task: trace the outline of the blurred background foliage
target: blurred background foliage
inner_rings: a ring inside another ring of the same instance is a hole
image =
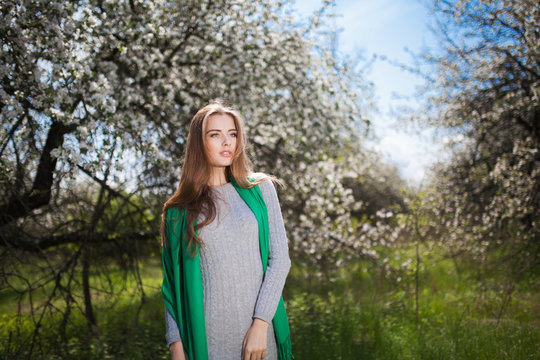
[[[332,2],[328,0],[304,25],[294,21],[292,4],[284,1],[4,1],[0,4],[0,118],[0,239],[0,357],[8,359],[134,359],[167,358],[160,287],[161,282],[159,225],[161,206],[177,185],[188,123],[196,110],[217,96],[229,100],[245,115],[256,170],[276,175],[287,185],[279,191],[293,265],[284,293],[290,317],[296,359],[528,359],[539,358],[539,240],[540,10],[535,1],[431,1],[430,6],[440,47],[418,55],[419,71],[425,78],[425,87],[418,95],[425,106],[405,120],[445,131],[450,157],[435,165],[421,187],[408,186],[394,166],[382,162],[379,155],[363,146],[376,112],[372,105],[373,87],[354,66],[358,59],[339,58],[335,51]]]

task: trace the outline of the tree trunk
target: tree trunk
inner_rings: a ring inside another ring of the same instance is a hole
[[[85,314],[89,328],[93,333],[97,327],[97,322],[93,310],[89,280],[90,260],[90,244],[85,244],[83,249],[82,266],[83,266],[82,273],[82,280],[84,297],[85,309]]]

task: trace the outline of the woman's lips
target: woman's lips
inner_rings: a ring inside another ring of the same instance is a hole
[[[221,154],[220,155],[224,157],[230,157],[232,156],[232,152],[228,151],[223,151],[219,153]]]

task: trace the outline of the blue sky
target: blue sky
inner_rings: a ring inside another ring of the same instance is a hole
[[[409,96],[415,94],[415,88],[423,82],[420,78],[379,57],[384,56],[389,60],[409,65],[413,63],[412,55],[404,49],[417,53],[423,48],[434,44],[433,38],[428,29],[429,13],[426,7],[418,0],[336,0],[336,27],[342,29],[338,38],[338,51],[343,54],[354,56],[359,53],[368,60],[375,54],[378,56],[365,77],[375,85],[375,99],[379,112],[372,116],[375,139],[366,145],[383,153],[385,161],[398,165],[403,177],[413,183],[422,181],[425,169],[441,156],[440,146],[432,140],[432,129],[411,129],[405,130],[403,125],[398,122],[392,110],[401,104],[415,105],[416,101],[399,99],[394,95]],[[300,16],[307,17],[322,5],[320,0],[297,0],[295,6]]]

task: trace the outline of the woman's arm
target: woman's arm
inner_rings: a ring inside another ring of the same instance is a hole
[[[242,360],[257,360],[262,359],[266,356],[267,350],[267,329],[273,318],[276,311],[291,263],[289,258],[287,240],[281,210],[276,192],[272,182],[268,180],[260,184],[260,189],[268,210],[269,234],[269,255],[268,264],[264,279],[261,285],[253,317],[253,322],[245,337],[242,350]]]
[[[166,336],[165,335],[167,343],[171,352],[171,360],[183,360],[187,359],[187,355],[185,355],[181,338],[177,324],[172,316],[166,307],[165,308]]]
[[[188,359],[188,358],[184,351],[182,342],[180,341],[176,341],[169,346],[169,348],[171,352],[171,360],[184,360]]]
[[[269,179],[259,185],[263,197],[267,206],[269,227],[269,254],[268,265],[265,276],[260,289],[253,317],[261,319],[269,323],[271,323],[277,308],[291,264],[288,251],[287,239],[280,206],[276,191],[273,184]]]
[[[172,316],[166,307],[165,308],[165,315],[166,333],[165,335],[168,346],[175,342],[181,341],[181,338],[177,324]]]

